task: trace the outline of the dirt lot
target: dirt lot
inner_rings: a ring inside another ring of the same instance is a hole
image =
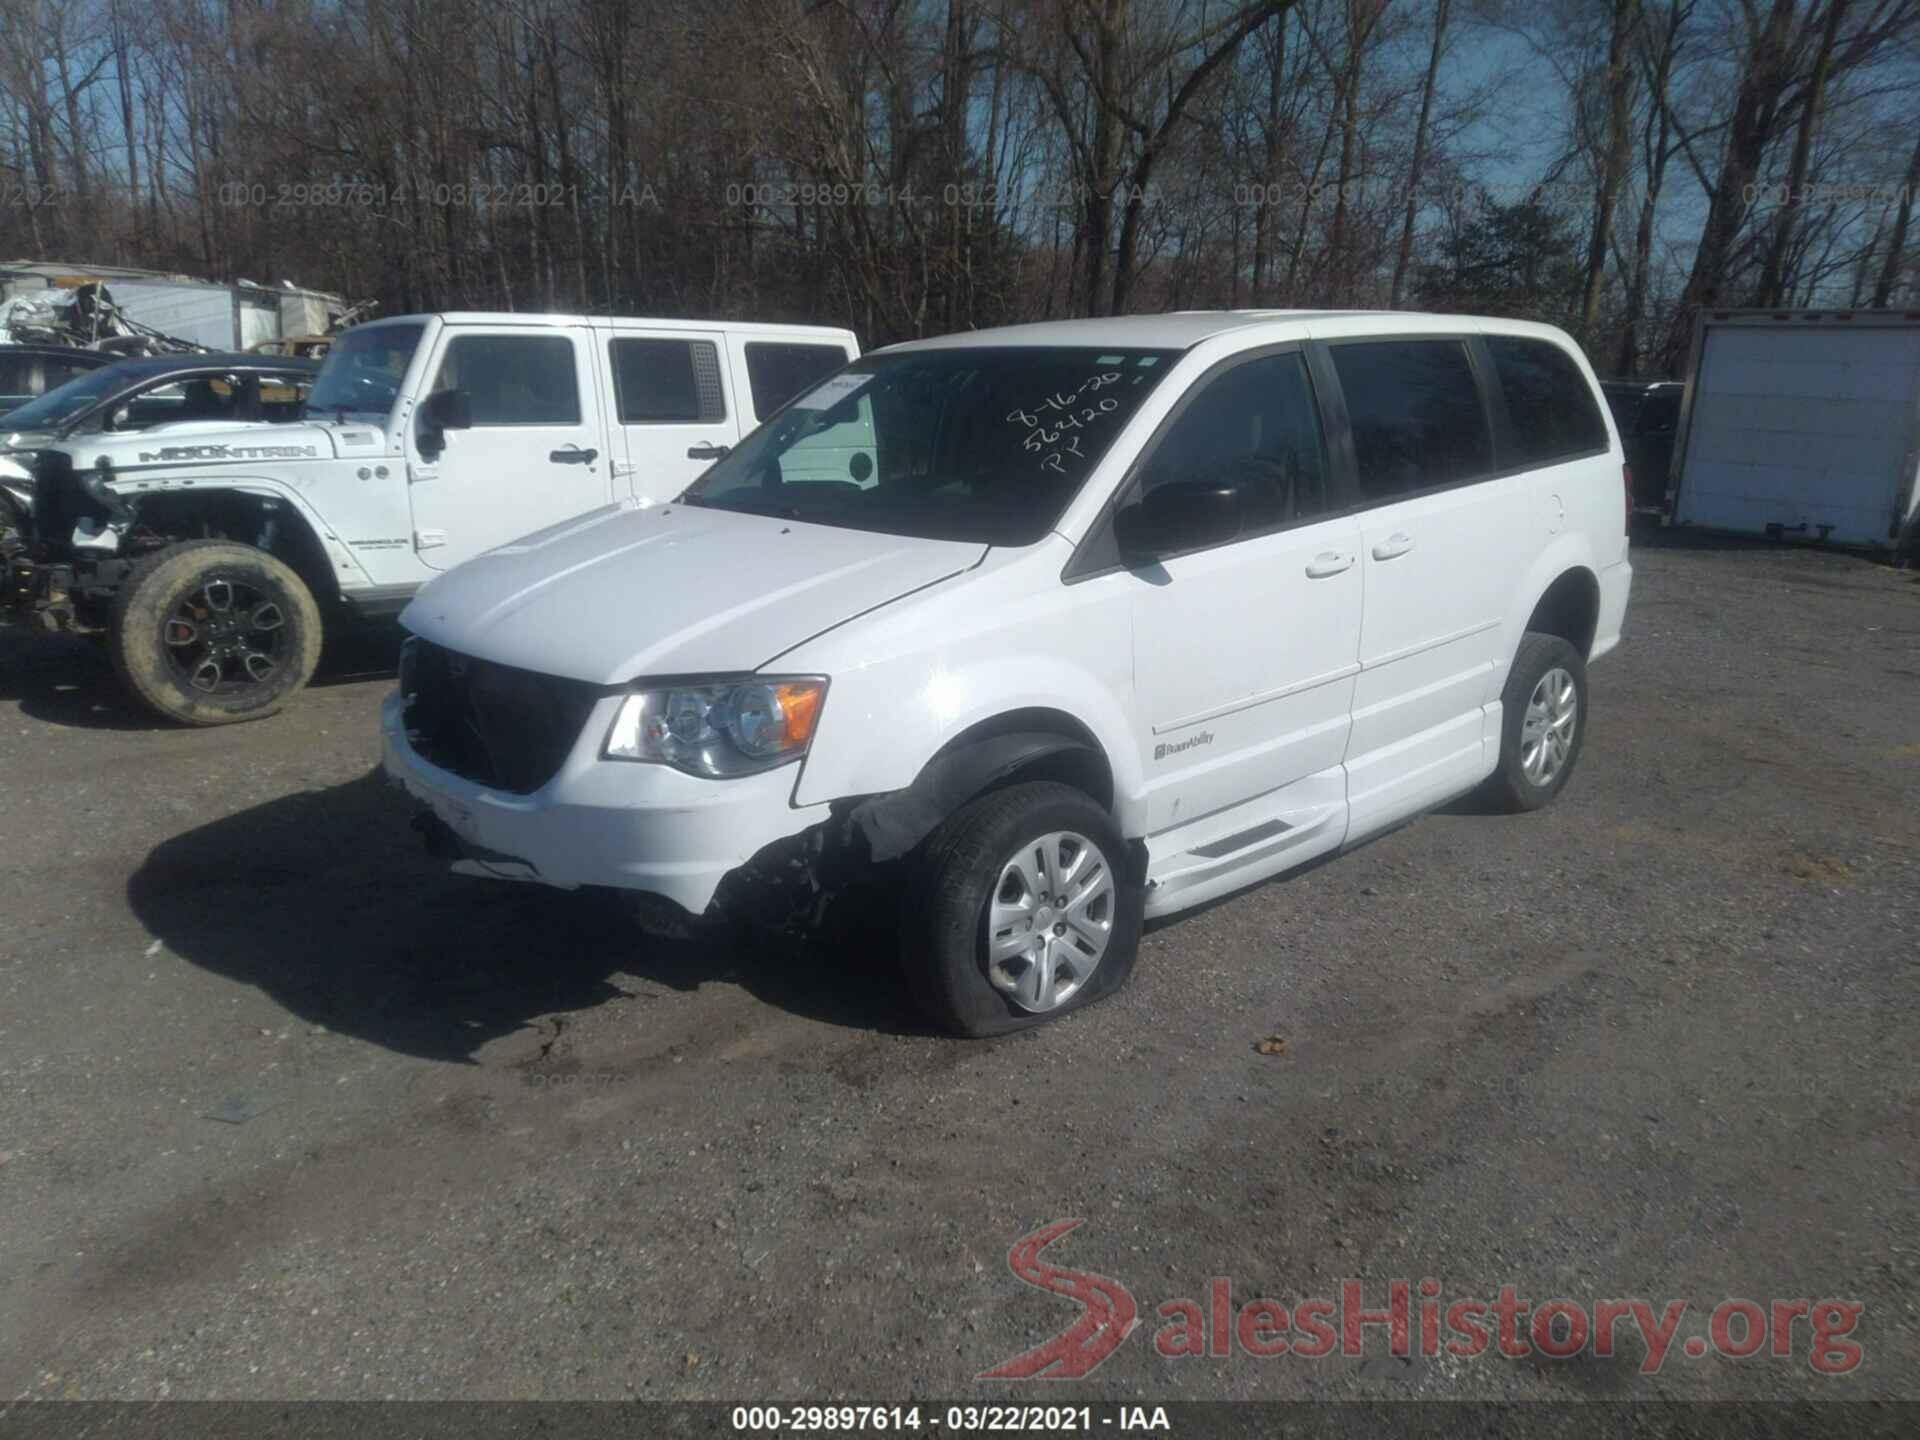
[[[375,637],[283,717],[223,733],[161,730],[126,709],[89,648],[0,634],[0,917],[0,1402],[17,1396],[943,1398],[1897,1396],[1919,1394],[1920,580],[1845,556],[1645,544],[1624,648],[1594,670],[1594,728],[1562,804],[1534,818],[1436,814],[1343,858],[1156,929],[1125,995],[1050,1029],[992,1044],[924,1035],[876,955],[733,952],[646,939],[599,901],[448,877],[421,852],[403,804],[372,772],[387,643]],[[1360,1359],[1161,1358],[1152,1343],[1163,1301],[1206,1297],[1211,1276],[1231,1277],[1233,1300],[1334,1295],[1353,1276],[1377,1306],[1392,1279],[1438,1278],[1445,1296],[1689,1301],[1665,1368],[1646,1376],[1631,1331],[1612,1359],[1392,1358],[1376,1334]],[[1060,1217],[1085,1218],[1046,1258],[1120,1280],[1145,1323],[1089,1380],[1037,1387],[973,1378],[1066,1326],[1076,1308],[1009,1273],[1012,1242]],[[1862,1364],[1838,1378],[1813,1372],[1804,1320],[1787,1358],[1685,1354],[1726,1297],[1857,1300]]]

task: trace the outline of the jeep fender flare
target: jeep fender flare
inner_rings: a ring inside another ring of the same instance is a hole
[[[123,502],[136,505],[148,500],[164,498],[171,503],[189,503],[197,497],[237,494],[275,500],[285,505],[307,533],[317,554],[327,561],[331,583],[337,591],[371,587],[373,581],[355,557],[326,524],[298,488],[283,481],[265,477],[196,477],[144,480],[122,473],[115,475],[110,487]]]

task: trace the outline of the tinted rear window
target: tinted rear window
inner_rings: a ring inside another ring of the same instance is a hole
[[[749,342],[743,347],[755,412],[761,418],[767,418],[814,382],[844,365],[849,357],[836,345]]]
[[[1468,482],[1488,475],[1493,467],[1490,433],[1465,347],[1458,340],[1397,340],[1338,344],[1329,348],[1350,418],[1362,497],[1368,503],[1383,503],[1407,494]]]
[[[1510,458],[1514,464],[1539,465],[1604,450],[1608,443],[1607,431],[1589,385],[1571,356],[1559,346],[1546,341],[1504,336],[1487,336],[1486,342],[1508,411],[1516,453]]]
[[[608,343],[614,375],[618,416],[622,424],[691,424],[724,422],[727,411],[721,381],[717,346],[710,340],[615,338]]]

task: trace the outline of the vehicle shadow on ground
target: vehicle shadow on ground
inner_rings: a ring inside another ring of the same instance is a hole
[[[75,728],[130,731],[179,728],[136,703],[117,679],[102,641],[69,634],[46,634],[18,624],[0,630],[0,703],[17,702],[23,715],[43,722]],[[392,622],[341,627],[328,634],[320,665],[309,689],[393,676],[403,632]]]
[[[832,1024],[895,1033],[921,1033],[885,935],[866,933],[826,955],[797,944],[722,939],[666,940],[642,933],[624,897],[454,876],[423,852],[406,802],[374,772],[345,785],[287,796],[176,836],[156,847],[128,883],[130,908],[168,951],[214,973],[260,988],[300,1019],[413,1057],[470,1062],[481,1047],[549,1015],[644,997],[654,985],[687,992],[713,982],[737,984],[769,1005]]]

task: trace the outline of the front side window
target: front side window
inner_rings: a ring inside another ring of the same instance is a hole
[[[336,338],[308,398],[308,413],[326,417],[353,415],[376,417],[383,421],[390,414],[425,327],[417,323],[390,323],[353,329]]]
[[[1361,496],[1367,504],[1382,504],[1407,495],[1484,478],[1492,469],[1491,436],[1465,347],[1458,340],[1392,340],[1336,344],[1329,348],[1350,420]]]
[[[1606,428],[1584,375],[1567,352],[1547,341],[1492,335],[1485,340],[1508,412],[1516,454],[1511,458],[1518,464],[1539,465],[1604,450],[1608,444]]]
[[[615,338],[609,342],[609,353],[615,384],[617,413],[621,424],[689,424],[722,422],[727,417],[717,347],[713,341],[636,338]]]
[[[868,356],[812,387],[705,473],[682,497],[685,503],[901,535],[1012,545],[1032,544],[1048,532],[1122,429],[1177,357],[1176,352],[1080,348],[964,346]]]
[[[846,363],[847,355],[838,345],[750,342],[743,346],[755,413],[762,418],[769,417],[801,391]]]
[[[1140,495],[1171,481],[1216,481],[1240,489],[1245,534],[1274,529],[1312,519],[1329,509],[1326,456],[1313,394],[1302,356],[1285,352],[1249,360],[1207,381],[1159,440],[1138,481]]]
[[[459,335],[448,344],[431,393],[457,389],[467,393],[472,427],[578,424],[581,413],[573,340],[563,335]]]

